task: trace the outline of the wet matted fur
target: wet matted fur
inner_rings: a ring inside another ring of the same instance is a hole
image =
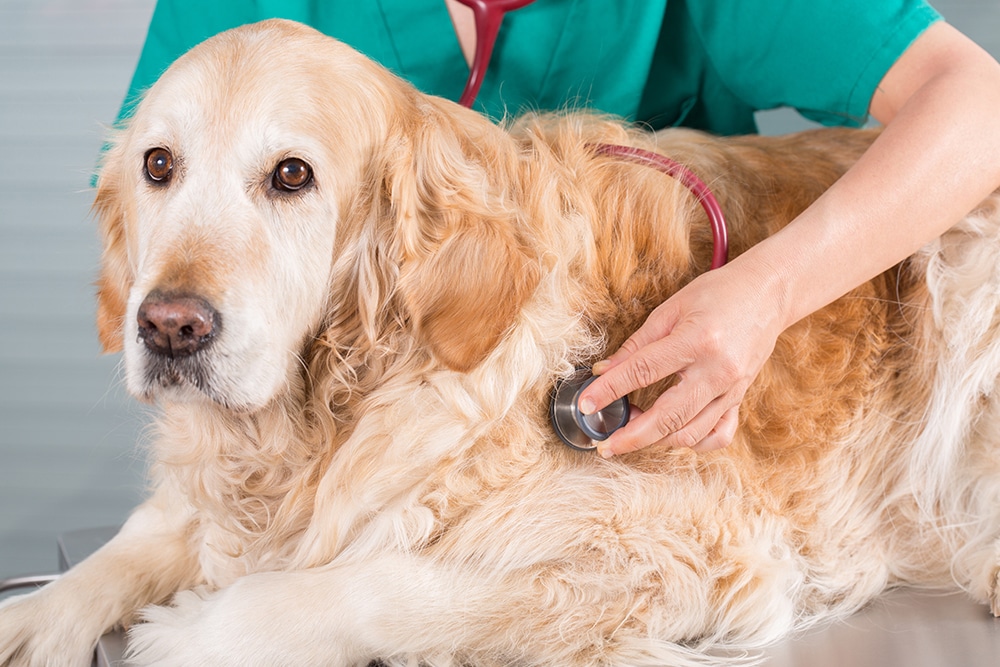
[[[652,448],[610,461],[563,447],[547,425],[547,397],[557,378],[612,351],[665,298],[708,267],[712,241],[704,215],[683,186],[657,171],[594,153],[594,143],[632,144],[666,153],[708,180],[727,214],[734,255],[779,229],[830,186],[872,141],[871,131],[823,130],[782,138],[718,138],[679,129],[650,135],[589,114],[532,115],[498,126],[453,103],[427,96],[347,47],[302,26],[276,20],[223,33],[186,54],[150,90],[127,128],[115,135],[100,176],[96,205],[104,244],[97,324],[107,350],[124,349],[127,387],[161,408],[152,446],[151,495],[110,543],[53,585],[0,607],[0,665],[83,665],[100,632],[129,622],[132,659],[142,665],[363,665],[376,658],[393,665],[689,665],[734,660],[805,625],[849,614],[891,586],[903,583],[964,589],[997,612],[1000,517],[1000,406],[995,388],[1000,364],[1000,198],[991,197],[938,242],[788,330],[744,400],[735,441],[724,451],[701,454]],[[138,337],[137,311],[150,293],[193,295],[219,313],[212,343],[182,359],[158,359]],[[311,165],[314,180],[293,193],[274,187],[275,166],[293,156]],[[171,151],[174,171],[160,184],[144,177],[145,155],[155,147]],[[663,387],[631,397],[641,407]]]

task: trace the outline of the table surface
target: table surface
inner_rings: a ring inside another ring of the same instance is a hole
[[[764,667],[893,667],[996,667],[1000,662],[1000,620],[993,618],[987,608],[958,593],[940,594],[904,589],[890,592],[845,621],[827,625],[776,645],[765,652]],[[60,567],[66,568],[78,562],[97,549],[115,534],[116,528],[100,528],[66,533],[59,540]],[[97,667],[111,667],[120,664],[124,641],[120,633],[115,632],[105,636],[98,647]]]

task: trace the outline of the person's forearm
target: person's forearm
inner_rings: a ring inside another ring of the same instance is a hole
[[[793,223],[733,262],[753,277],[763,279],[780,304],[785,328],[898,262],[950,228],[1000,184],[1000,66],[984,53],[974,67],[947,68],[912,93],[898,111],[885,104],[882,114],[891,116],[885,130],[858,163]]]

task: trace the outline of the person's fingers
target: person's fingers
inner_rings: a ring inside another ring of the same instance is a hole
[[[695,360],[694,352],[688,349],[683,336],[669,337],[654,340],[620,363],[604,370],[580,395],[578,406],[582,413],[590,414],[605,407],[614,401],[636,390],[650,385],[690,366]]]
[[[622,363],[647,346],[668,336],[676,325],[679,316],[679,312],[672,302],[668,301],[652,311],[641,327],[637,330],[609,357],[594,364],[593,371],[596,375],[602,375],[612,368]]]
[[[731,444],[735,436],[739,421],[739,406],[735,405],[727,410],[720,418],[715,427],[696,445],[692,449],[699,452],[710,451],[724,448]]]
[[[622,428],[616,431],[605,441],[598,446],[599,453],[604,457],[631,452],[655,444],[671,447],[695,447],[712,434],[722,418],[732,407],[734,399],[728,394],[716,397],[707,392],[708,383],[683,379],[660,397],[649,410],[632,419]],[[726,438],[725,430],[709,441],[708,445]]]

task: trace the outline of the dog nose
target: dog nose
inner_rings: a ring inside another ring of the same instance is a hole
[[[204,299],[198,296],[165,294],[155,290],[148,294],[140,306],[137,314],[138,337],[152,353],[163,356],[180,357],[191,355],[207,346],[218,332],[220,325],[218,312]]]

